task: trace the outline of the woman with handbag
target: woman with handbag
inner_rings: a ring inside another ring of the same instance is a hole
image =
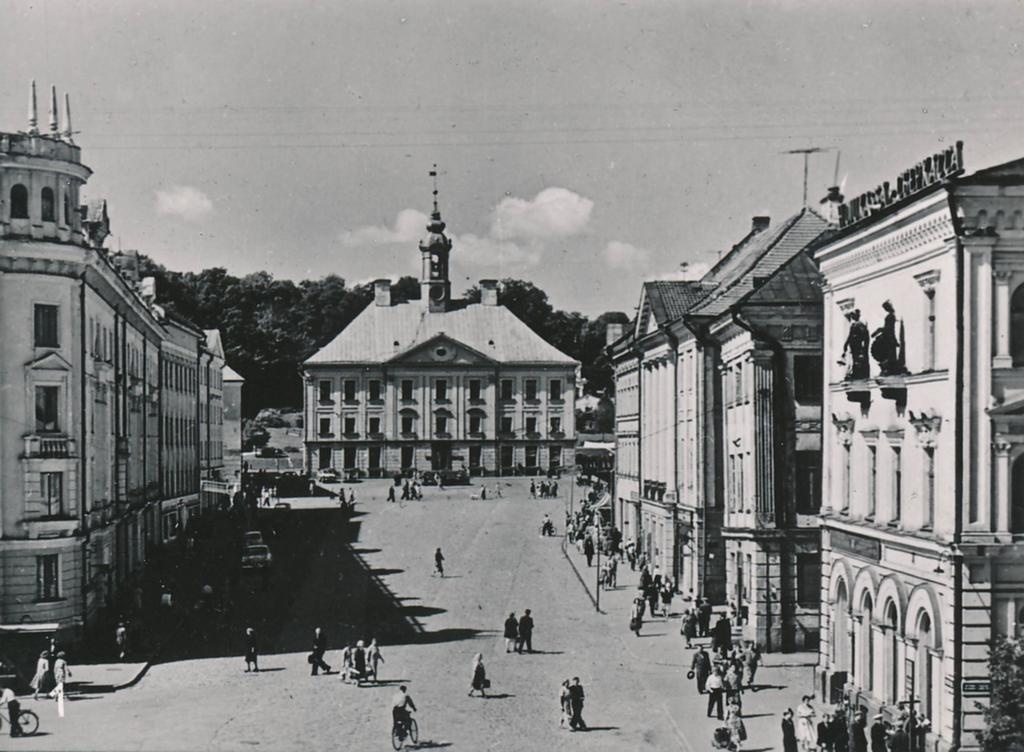
[[[472,696],[474,691],[479,691],[482,698],[486,696],[485,689],[490,685],[490,681],[486,677],[486,671],[482,659],[482,654],[478,653],[473,657],[471,688],[467,696]]]

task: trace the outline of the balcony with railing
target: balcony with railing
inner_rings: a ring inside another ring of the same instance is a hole
[[[24,436],[24,459],[64,459],[77,457],[77,449],[75,439],[65,435],[57,434],[44,434]]]

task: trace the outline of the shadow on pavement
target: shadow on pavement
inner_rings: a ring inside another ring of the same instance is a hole
[[[273,564],[268,572],[241,569],[237,542],[228,535],[224,539],[205,543],[232,552],[218,557],[216,575],[198,568],[187,581],[177,583],[173,616],[180,618],[180,626],[165,641],[157,662],[243,655],[245,628],[253,627],[260,655],[311,651],[314,627],[321,627],[327,637],[329,651],[359,640],[377,639],[384,645],[445,642],[472,639],[482,634],[481,630],[453,628],[428,633],[419,619],[442,613],[444,609],[421,604],[405,605],[402,600],[418,600],[417,595],[399,599],[386,585],[384,577],[404,570],[369,566],[363,556],[381,549],[356,547],[361,530],[360,513],[348,515],[337,509],[267,510],[258,515],[258,525],[273,554]],[[199,595],[204,583],[214,587],[213,604],[203,602]]]

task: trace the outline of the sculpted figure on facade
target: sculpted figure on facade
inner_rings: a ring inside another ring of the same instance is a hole
[[[872,334],[871,354],[878,363],[881,376],[901,375],[907,372],[904,363],[904,335],[902,321],[897,332],[897,321],[893,305],[888,299],[882,306],[886,313],[883,325]]]
[[[850,323],[850,327],[844,346],[842,356],[839,362],[847,367],[846,380],[852,380],[870,378],[868,357],[869,337],[867,325],[860,320],[860,309],[854,309],[845,314]],[[849,359],[847,362],[847,353],[849,353]]]

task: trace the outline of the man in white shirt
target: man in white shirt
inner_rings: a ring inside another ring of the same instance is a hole
[[[416,707],[411,697],[407,693],[407,687],[402,684],[392,698],[392,710],[393,722],[401,727],[404,734],[408,734],[410,717],[409,710],[416,711]]]
[[[8,687],[4,687],[0,693],[0,707],[6,707],[8,711],[10,723],[10,737],[18,737],[23,735],[19,721],[20,709],[20,704],[12,690]]]

